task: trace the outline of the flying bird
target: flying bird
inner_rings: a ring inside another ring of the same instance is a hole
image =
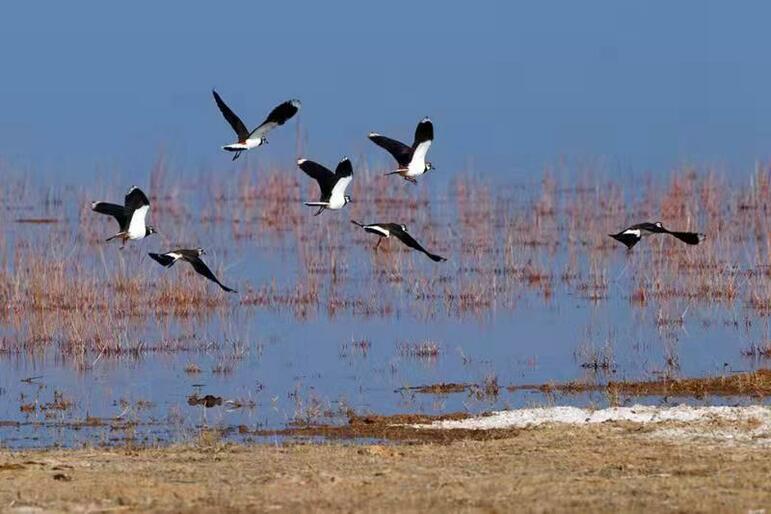
[[[313,216],[319,215],[326,209],[339,210],[351,201],[351,196],[344,194],[353,177],[353,170],[352,165],[349,159],[345,156],[338,164],[334,173],[327,168],[313,161],[306,159],[301,159],[297,161],[298,167],[308,175],[317,181],[319,185],[321,194],[319,202],[305,202],[305,206],[318,206],[319,210]]]
[[[430,162],[426,160],[426,155],[434,137],[433,124],[427,116],[417,126],[413,143],[411,147],[399,141],[386,137],[374,132],[369,134],[369,139],[389,152],[397,162],[398,166],[397,170],[386,174],[388,175],[398,174],[407,180],[417,185],[416,178],[430,170],[435,169]]]
[[[125,197],[123,206],[102,201],[92,202],[91,207],[93,211],[103,214],[113,216],[119,224],[119,232],[107,239],[108,242],[119,237],[122,242],[121,248],[123,248],[128,240],[138,240],[157,232],[155,228],[144,223],[150,206],[149,200],[142,190],[133,185]]]
[[[363,224],[355,220],[351,220],[352,223],[362,228],[367,232],[375,234],[379,236],[378,241],[374,248],[377,250],[383,239],[388,239],[393,236],[400,240],[404,244],[409,247],[425,254],[432,260],[436,262],[446,261],[448,259],[432,253],[428,251],[409,234],[407,228],[404,224],[390,223],[383,223]]]
[[[196,272],[219,285],[224,291],[229,292],[237,293],[237,291],[222,284],[199,256],[206,254],[205,250],[201,248],[195,249],[179,249],[161,254],[155,253],[148,253],[149,256],[164,267],[169,268],[180,259],[191,264],[193,268]]]
[[[215,101],[223,115],[235,132],[238,138],[237,143],[222,146],[223,150],[236,153],[232,160],[236,160],[243,151],[251,149],[267,143],[266,134],[276,127],[282,125],[296,114],[301,106],[301,102],[296,99],[289,100],[275,107],[261,124],[251,132],[246,127],[242,121],[225,103],[216,91],[212,90]]]
[[[616,234],[609,234],[609,236],[624,244],[630,250],[643,238],[656,234],[668,234],[690,245],[696,245],[705,239],[706,235],[701,233],[671,231],[665,228],[661,222],[651,223],[646,221],[645,223],[635,224]]]

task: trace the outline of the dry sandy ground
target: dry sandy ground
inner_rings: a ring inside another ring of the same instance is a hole
[[[557,512],[771,512],[771,448],[766,437],[757,437],[759,424],[751,420],[736,421],[714,420],[687,424],[669,420],[655,425],[624,421],[574,425],[558,424],[484,432],[491,438],[468,439],[469,432],[457,430],[458,437],[445,443],[396,441],[382,445],[358,445],[342,442],[285,445],[225,445],[215,442],[160,449],[101,449],[0,452],[0,510],[10,512],[86,511],[225,512],[260,511],[291,512],[333,511],[338,512]]]

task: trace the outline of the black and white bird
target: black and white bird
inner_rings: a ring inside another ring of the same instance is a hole
[[[219,285],[224,291],[229,292],[237,293],[237,291],[222,284],[199,256],[206,254],[205,250],[201,248],[195,249],[179,249],[161,254],[155,253],[147,253],[150,257],[165,267],[169,268],[180,259],[191,264],[193,268],[196,272]]]
[[[355,220],[351,220],[352,223],[362,228],[367,232],[375,234],[379,236],[378,241],[374,249],[377,250],[383,239],[388,239],[393,236],[400,240],[404,244],[409,247],[425,254],[432,260],[436,262],[446,261],[448,259],[432,253],[428,251],[409,234],[407,228],[404,224],[390,223],[383,223],[363,224]]]
[[[690,245],[697,245],[706,238],[705,234],[700,233],[671,231],[665,228],[661,222],[651,223],[646,221],[645,223],[635,224],[616,234],[609,234],[609,236],[624,244],[630,250],[643,238],[656,234],[668,234]]]
[[[93,211],[112,216],[116,219],[119,225],[119,232],[105,240],[110,241],[117,238],[121,239],[123,248],[127,240],[138,240],[157,232],[155,228],[146,224],[146,218],[150,205],[149,200],[142,190],[133,185],[125,197],[123,206],[102,201],[92,202],[91,207]]]
[[[217,92],[213,90],[212,92],[216,103],[225,118],[236,133],[238,141],[232,144],[222,146],[223,151],[236,152],[232,160],[236,160],[243,151],[252,149],[267,143],[266,134],[276,127],[282,125],[296,114],[301,106],[301,102],[296,99],[289,100],[275,107],[261,124],[250,132],[239,117],[228,107]]]
[[[398,174],[407,180],[417,185],[417,177],[434,168],[430,162],[425,159],[434,137],[433,124],[427,116],[417,126],[413,143],[411,147],[401,142],[373,132],[368,136],[374,143],[388,151],[398,163],[397,170],[386,174],[388,175]]]
[[[297,162],[299,168],[318,182],[321,194],[319,202],[303,202],[307,206],[318,206],[319,210],[314,215],[316,216],[320,214],[326,209],[337,210],[342,208],[351,201],[351,196],[344,194],[353,177],[353,170],[352,165],[349,159],[345,156],[338,164],[334,173],[327,168],[313,161],[306,159],[299,159]]]

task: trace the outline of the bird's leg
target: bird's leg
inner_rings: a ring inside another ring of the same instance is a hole
[[[383,237],[379,237],[377,242],[374,248],[374,249],[377,253],[379,247],[382,242]]]
[[[417,185],[417,181],[416,179],[412,177],[404,176],[403,178],[408,181],[412,183],[413,185]]]
[[[316,216],[317,216],[321,214],[326,208],[326,206],[320,206],[319,210],[313,215]]]
[[[234,161],[240,157],[241,151],[237,151],[232,159],[232,161]]]

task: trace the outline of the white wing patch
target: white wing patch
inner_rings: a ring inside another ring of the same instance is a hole
[[[426,141],[419,144],[413,153],[413,155],[408,167],[408,176],[420,175],[425,172],[426,155],[432,142],[430,141]]]
[[[628,229],[623,232],[623,234],[629,235],[633,235],[638,238],[641,237],[641,230],[639,229]]]
[[[390,231],[389,231],[378,225],[366,225],[368,226],[363,227],[371,232],[376,233],[383,236],[384,237],[388,238],[390,235]]]
[[[352,180],[353,176],[347,176],[339,179],[335,184],[332,190],[329,201],[329,207],[332,209],[341,209],[345,204],[345,191]]]
[[[275,122],[266,122],[258,127],[253,131],[249,135],[247,141],[256,140],[262,140],[265,135],[279,125]]]
[[[135,210],[132,214],[128,231],[128,235],[130,239],[142,239],[146,234],[145,218],[149,209],[149,205],[145,205]]]

